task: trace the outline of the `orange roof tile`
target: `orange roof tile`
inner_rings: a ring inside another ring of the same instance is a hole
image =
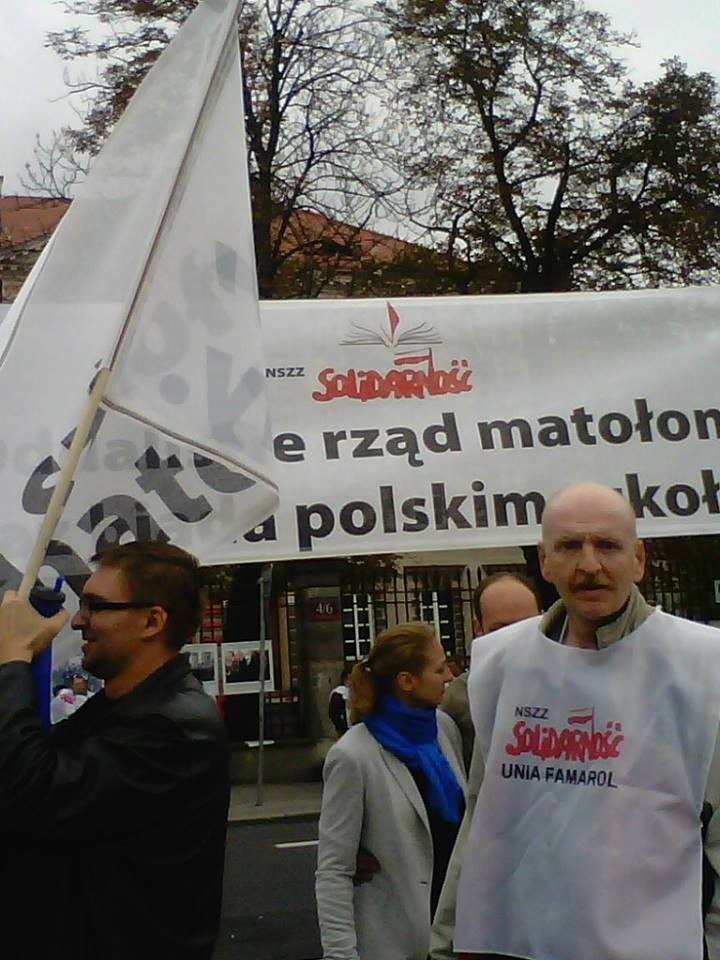
[[[70,200],[23,196],[0,197],[0,246],[14,246],[23,244],[43,236],[49,236],[53,231],[70,205]]]

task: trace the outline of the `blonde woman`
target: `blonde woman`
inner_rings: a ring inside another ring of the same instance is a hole
[[[316,894],[324,959],[329,960],[426,960],[429,946],[430,924],[464,808],[464,779],[460,736],[452,720],[436,709],[452,676],[442,648],[432,629],[425,624],[411,623],[391,628],[378,635],[368,658],[354,667],[349,679],[353,727],[329,750],[324,769],[324,789],[320,820]],[[367,883],[354,883],[359,848],[374,854],[381,867]]]

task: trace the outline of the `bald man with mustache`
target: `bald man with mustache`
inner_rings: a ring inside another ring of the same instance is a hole
[[[630,505],[614,490],[594,483],[567,487],[548,502],[544,513],[540,556],[542,576],[556,587],[561,599],[542,617],[508,627],[474,645],[468,692],[476,735],[467,808],[436,915],[431,948],[431,960],[513,958],[528,960],[696,960],[720,958],[720,899],[714,891],[720,858],[720,750],[720,632],[648,607],[636,586],[644,574],[645,554]],[[706,886],[702,889],[703,850],[707,859]]]

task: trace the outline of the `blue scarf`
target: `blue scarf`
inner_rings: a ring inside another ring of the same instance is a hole
[[[414,771],[418,772],[424,779],[427,786],[427,805],[444,820],[454,824],[459,823],[462,817],[464,806],[463,792],[450,765],[438,746],[437,737],[438,731],[436,710],[409,707],[392,695],[383,695],[375,712],[364,717],[364,723],[378,742]]]

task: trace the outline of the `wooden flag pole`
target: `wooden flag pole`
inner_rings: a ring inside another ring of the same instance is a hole
[[[38,572],[46,555],[47,549],[61,516],[81,454],[85,447],[96,413],[104,395],[111,372],[110,368],[102,368],[97,375],[81,419],[75,431],[68,455],[59,475],[40,530],[18,591],[19,598],[27,600],[35,584]]]

